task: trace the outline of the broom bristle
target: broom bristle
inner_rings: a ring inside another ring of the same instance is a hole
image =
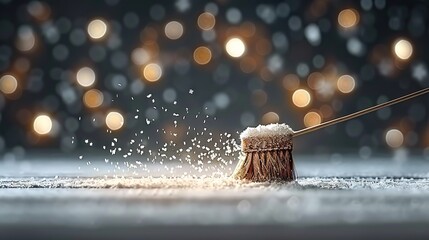
[[[292,150],[293,146],[292,141],[292,134],[279,134],[281,135],[259,136],[255,136],[242,138],[242,150],[243,154],[232,176],[237,179],[256,181],[271,181],[275,180],[292,181],[296,179],[296,175],[294,165],[292,154]]]
[[[237,179],[255,181],[259,182],[262,181],[271,181],[275,180],[292,181],[296,179],[296,174],[295,172],[293,159],[291,150],[273,150],[275,151],[270,151],[252,152],[246,153],[240,161],[235,170],[233,177]]]

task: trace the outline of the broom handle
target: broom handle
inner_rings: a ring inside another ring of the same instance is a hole
[[[294,136],[298,136],[312,132],[332,125],[349,120],[353,119],[366,114],[376,111],[385,107],[389,106],[408,100],[427,93],[429,92],[429,88],[426,88],[409,94],[377,105],[342,117],[325,122],[322,123],[314,126],[299,130],[294,132]]]

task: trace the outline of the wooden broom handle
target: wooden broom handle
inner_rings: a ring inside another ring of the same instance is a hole
[[[298,136],[312,132],[332,125],[349,120],[353,119],[358,117],[378,110],[404,101],[408,100],[427,93],[429,92],[429,88],[426,88],[409,94],[377,105],[342,117],[325,122],[322,123],[314,126],[299,130],[294,132],[294,136]]]

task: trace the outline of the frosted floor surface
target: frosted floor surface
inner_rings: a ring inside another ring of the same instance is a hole
[[[290,183],[275,182],[271,183],[255,183],[238,181],[223,177],[214,177],[135,176],[127,175],[119,177],[105,173],[101,164],[96,172],[84,168],[76,171],[76,162],[57,161],[49,164],[41,160],[28,163],[17,162],[0,164],[0,222],[0,239],[33,238],[43,238],[55,234],[63,239],[98,239],[175,237],[179,238],[197,238],[203,235],[208,239],[234,236],[238,239],[250,237],[264,239],[268,237],[282,239],[289,237],[306,238],[324,237],[328,238],[367,239],[429,239],[429,161],[416,159],[405,162],[394,162],[387,159],[375,159],[363,161],[345,157],[343,161],[317,160],[308,160],[296,163],[301,176],[296,182]]]

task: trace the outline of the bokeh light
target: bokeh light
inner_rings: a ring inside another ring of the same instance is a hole
[[[182,36],[184,31],[183,26],[182,24],[176,21],[171,21],[165,25],[165,30],[164,28],[165,34],[169,39],[175,40],[178,39]]]
[[[38,1],[31,1],[27,6],[27,10],[31,16],[40,21],[43,21],[48,20],[49,16],[50,18],[51,10],[48,4]]]
[[[262,121],[262,125],[263,124],[278,123],[279,121],[279,115],[277,113],[273,112],[268,112],[264,114],[261,121]]]
[[[96,79],[95,73],[91,68],[87,67],[82,67],[84,68],[79,69],[77,73],[76,74],[76,79],[79,85],[80,85],[84,87],[88,87],[94,84]]]
[[[88,107],[91,108],[95,108],[100,106],[103,102],[104,98],[103,93],[96,89],[93,89],[86,91],[83,97],[84,104]]]
[[[307,4],[280,0],[267,2],[205,1],[176,0],[172,1],[150,1],[132,4],[118,0],[88,1],[76,2],[76,6],[94,11],[64,13],[62,3],[55,1],[30,0],[21,3],[9,0],[0,1],[6,15],[0,21],[0,105],[2,126],[0,140],[0,154],[13,151],[14,146],[45,147],[61,151],[65,142],[74,149],[86,151],[82,139],[92,139],[96,146],[109,145],[111,132],[105,121],[109,111],[119,111],[126,123],[120,128],[121,134],[139,139],[134,133],[144,129],[143,138],[151,137],[148,144],[154,146],[158,136],[153,136],[154,131],[175,125],[186,128],[182,121],[189,125],[207,124],[207,131],[235,133],[243,127],[283,120],[293,126],[310,126],[378,104],[429,85],[429,63],[425,52],[429,19],[425,15],[429,7],[419,1],[403,4],[380,0],[367,0],[339,3],[313,1]],[[383,151],[390,146],[385,139],[388,129],[395,128],[403,133],[403,147],[410,148],[410,153],[420,153],[414,149],[426,148],[429,159],[429,128],[425,127],[429,114],[423,100],[417,100],[378,111],[367,119],[361,119],[329,129],[326,133],[334,137],[329,141],[313,140],[319,147],[313,151],[338,147],[338,152],[350,148],[368,147],[376,151]],[[35,117],[42,113],[51,117],[53,126],[48,135],[56,141],[40,142],[32,125]],[[352,137],[356,140],[335,146],[336,138],[345,139]],[[19,132],[23,125],[30,134]],[[210,123],[209,118],[217,118],[217,122]],[[75,137],[73,145],[68,140]],[[106,9],[118,9],[106,13]]]
[[[200,15],[199,16],[197,22],[199,27],[203,30],[212,30],[215,25],[216,20],[215,19],[214,15],[208,12],[205,12]]]
[[[151,63],[147,65],[146,65],[143,70],[143,74],[145,79],[150,82],[154,82],[158,81],[161,77],[163,72],[162,73],[162,69],[160,65],[155,63]]]
[[[323,81],[325,80],[325,78],[323,74],[319,72],[314,72],[310,74],[309,74],[307,78],[307,83],[310,88],[314,90],[318,90],[318,89]]]
[[[232,57],[236,58],[240,57],[245,53],[246,49],[246,47],[243,41],[239,38],[232,38],[228,40],[225,46],[227,53]]]
[[[391,129],[386,132],[385,139],[388,146],[392,148],[398,148],[402,146],[404,141],[404,137],[402,132],[397,129]]]
[[[51,132],[53,124],[52,120],[49,116],[44,114],[39,114],[34,120],[33,124],[33,128],[36,133],[41,135],[45,135]]]
[[[359,16],[358,12],[354,9],[343,9],[338,15],[338,24],[344,28],[349,28],[353,27],[358,24],[359,20]]]
[[[309,127],[317,125],[321,123],[322,119],[319,113],[313,111],[309,111],[304,117],[304,125],[307,127]]]
[[[212,57],[212,54],[209,48],[205,47],[201,46],[203,47],[198,47],[194,52],[193,57],[196,63],[203,65],[209,63]]]
[[[106,35],[107,31],[107,25],[103,20],[99,19],[94,19],[88,24],[87,31],[90,37],[95,40],[103,38]]]
[[[15,92],[18,86],[18,84],[17,80],[14,76],[10,75],[3,75],[0,79],[0,91],[1,91],[5,94],[11,94]]]
[[[299,89],[295,91],[292,96],[292,100],[295,106],[302,108],[307,106],[310,104],[311,100],[311,96],[309,92],[307,90],[303,89]]]
[[[402,60],[406,60],[410,58],[411,57],[413,52],[413,48],[412,44],[408,41],[404,39],[399,39],[401,40],[397,40],[394,45],[394,49],[393,49],[396,56]]]
[[[17,39],[16,46],[18,49],[19,50],[24,52],[26,51],[30,51],[35,46],[36,40],[35,34],[32,28],[28,26],[23,26],[19,28],[17,34]]]
[[[147,63],[150,59],[150,55],[149,51],[143,48],[137,48],[133,50],[131,54],[131,58],[134,63],[134,64],[139,65],[143,65]]]
[[[343,75],[339,77],[337,81],[337,87],[340,92],[345,93],[349,93],[353,91],[355,87],[356,84],[354,79],[352,76],[348,75]]]
[[[294,74],[288,74],[283,78],[282,83],[282,84],[285,89],[290,91],[294,91],[299,88],[299,85],[300,81],[298,76]]]
[[[108,128],[113,131],[121,129],[124,124],[124,120],[123,115],[118,112],[114,111],[110,111],[106,116],[105,122]]]

